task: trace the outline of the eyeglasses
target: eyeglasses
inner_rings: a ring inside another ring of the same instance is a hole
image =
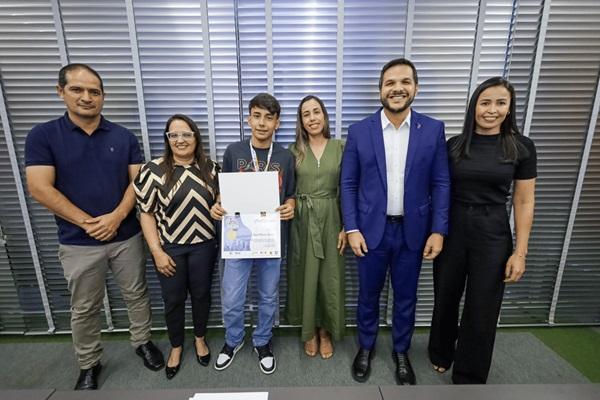
[[[179,139],[180,137],[184,139],[185,140],[190,140],[194,138],[194,132],[186,131],[182,132],[167,132],[165,133],[169,140],[175,141]]]

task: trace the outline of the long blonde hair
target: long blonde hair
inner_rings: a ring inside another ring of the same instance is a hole
[[[299,104],[297,111],[296,132],[295,139],[294,154],[296,158],[296,166],[299,166],[306,157],[307,148],[309,140],[308,135],[303,125],[302,118],[302,108],[303,104],[310,100],[315,100],[321,107],[324,117],[323,136],[328,139],[331,137],[329,123],[329,116],[324,104],[321,99],[313,95],[309,95],[304,97]]]

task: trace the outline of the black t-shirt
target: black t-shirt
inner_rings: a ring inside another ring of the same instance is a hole
[[[537,177],[537,160],[535,146],[530,138],[517,134],[517,139],[528,152],[521,151],[516,163],[504,161],[500,139],[500,134],[494,135],[481,135],[473,132],[469,158],[463,158],[457,163],[450,161],[451,185],[451,196],[453,201],[471,204],[506,204],[510,192],[510,188],[513,180],[523,180]],[[449,150],[458,136],[449,139],[447,144]]]
[[[291,152],[277,143],[273,143],[273,149],[270,162],[269,161],[268,171],[277,171],[279,176],[279,185],[280,201],[282,205],[288,198],[294,197],[295,191],[295,165],[294,158]],[[223,158],[222,172],[254,172],[254,167],[250,150],[250,139],[228,145]],[[260,171],[264,171],[269,149],[264,149],[254,148],[256,153],[259,165]]]
[[[295,196],[295,164],[294,157],[291,152],[277,143],[273,143],[273,149],[270,162],[269,161],[268,171],[277,171],[279,176],[279,185],[280,203],[283,204],[286,200]],[[243,141],[230,144],[227,148],[224,154],[222,168],[222,172],[254,172],[254,167],[252,157],[250,150],[250,138]],[[268,157],[268,149],[264,149],[254,148],[259,165],[260,171],[264,171],[266,162]],[[288,225],[288,221],[281,221],[281,233],[282,253],[286,246]],[[241,197],[246,194],[240,193]]]

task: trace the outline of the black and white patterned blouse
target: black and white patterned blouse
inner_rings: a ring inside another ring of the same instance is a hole
[[[190,244],[199,243],[213,239],[216,233],[214,222],[210,215],[210,209],[215,202],[216,194],[215,190],[201,178],[200,171],[196,164],[187,166],[175,165],[171,187],[165,190],[164,173],[162,165],[163,159],[162,157],[144,164],[134,182],[134,189],[136,194],[138,207],[141,212],[154,213],[157,224],[161,244]],[[217,163],[209,161],[212,165],[211,175],[215,180],[217,174],[220,169]]]

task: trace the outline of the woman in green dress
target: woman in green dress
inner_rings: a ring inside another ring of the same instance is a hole
[[[344,303],[345,293],[343,252],[346,245],[346,235],[343,229],[339,205],[339,179],[340,167],[343,150],[343,141],[330,138],[329,119],[324,104],[318,97],[310,95],[300,101],[297,112],[296,141],[289,147],[296,158],[296,202],[295,217],[292,221],[288,260],[288,320],[291,324],[302,325],[301,339],[304,343],[304,351],[309,356],[315,356],[318,351],[323,359],[333,357],[333,347],[332,338],[338,340],[343,337],[345,325]]]

